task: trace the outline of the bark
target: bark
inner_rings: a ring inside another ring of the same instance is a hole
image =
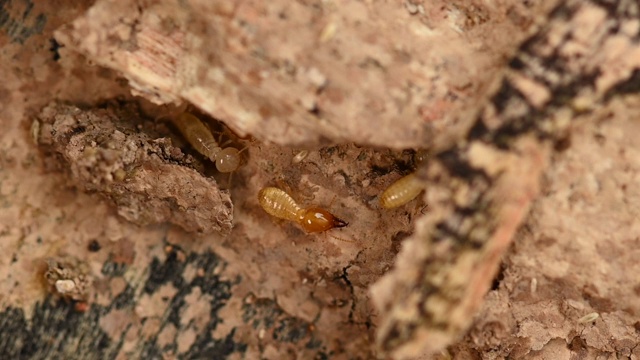
[[[503,11],[510,6],[514,16],[528,10],[501,3],[494,8],[485,8],[474,2],[449,2],[417,3],[380,2],[337,4],[316,1],[275,3],[222,1],[212,4],[208,1],[167,1],[148,3],[100,1],[87,14],[55,34],[58,41],[81,52],[97,63],[121,72],[128,79],[135,92],[157,103],[187,100],[215,118],[223,121],[241,136],[250,135],[282,145],[316,145],[339,141],[398,148],[422,147],[451,124],[446,115],[464,104],[462,100],[483,91],[476,80],[488,75],[485,71],[494,60],[487,50],[474,52],[458,33],[487,22],[492,14],[503,31],[516,27],[507,21],[500,22]],[[506,43],[506,36],[494,36],[498,43]],[[454,21],[448,26],[441,25],[448,17]],[[488,34],[500,31],[484,26]]]
[[[637,92],[640,78],[640,47],[639,6],[636,1],[563,1],[550,13],[548,23],[522,45],[516,55],[510,62],[508,71],[486,105],[469,124],[467,134],[451,146],[444,145],[438,149],[434,161],[417,172],[430,185],[426,199],[431,211],[418,221],[415,234],[405,241],[394,270],[373,287],[373,298],[382,316],[377,339],[382,349],[400,359],[438,351],[450,344],[467,330],[497,272],[501,259],[539,191],[539,179],[549,160],[552,148],[564,139],[577,113],[596,107],[599,103],[631,91]]]

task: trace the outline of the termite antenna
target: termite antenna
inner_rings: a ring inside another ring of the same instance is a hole
[[[237,154],[239,154],[248,149],[248,146],[243,147],[241,150],[239,150]]]
[[[334,194],[334,196],[329,204],[328,208],[331,208],[337,196],[337,194]]]
[[[335,239],[341,241],[351,243],[355,243],[355,241],[354,240],[350,240],[346,239],[330,234],[328,235]]]
[[[230,189],[231,187],[231,183],[233,172],[229,172],[228,180],[227,185],[227,189]]]
[[[219,135],[218,142],[218,143],[222,143],[220,142],[222,141],[224,132],[222,131],[217,131],[213,133],[217,133]]]

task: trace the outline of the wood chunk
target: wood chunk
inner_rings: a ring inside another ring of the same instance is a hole
[[[100,109],[83,110],[77,107],[53,103],[46,107],[39,116],[41,130],[38,139],[41,146],[53,153],[63,167],[67,168],[73,184],[86,191],[98,192],[115,204],[119,215],[132,222],[141,225],[156,224],[168,221],[190,232],[227,234],[232,228],[233,206],[228,192],[219,189],[214,179],[205,177],[190,167],[192,159],[173,146],[169,138],[160,138],[144,126],[141,118],[134,107],[126,105],[121,108],[115,105]]]

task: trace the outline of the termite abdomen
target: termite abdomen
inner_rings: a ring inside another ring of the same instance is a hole
[[[181,114],[172,121],[187,141],[201,154],[207,157],[212,161],[215,162],[215,155],[221,150],[218,145],[209,128],[194,115],[185,112]]]
[[[262,189],[261,189],[258,195],[258,199],[261,206],[268,214],[277,218],[297,222],[299,217],[300,208],[292,197],[283,190],[273,187],[267,187]]]

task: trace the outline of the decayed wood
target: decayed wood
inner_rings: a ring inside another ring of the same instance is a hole
[[[73,106],[53,103],[46,107],[34,122],[34,137],[37,142],[59,159],[63,168],[69,168],[69,174],[75,184],[85,191],[98,192],[116,205],[119,214],[126,219],[140,225],[157,224],[168,222],[175,224],[190,232],[229,234],[233,223],[233,206],[228,191],[219,189],[214,179],[207,178],[193,169],[193,160],[171,144],[171,140],[156,133],[148,134],[138,131],[144,128],[144,120],[132,105],[117,108],[112,104],[106,109],[83,110]]]
[[[537,193],[539,178],[548,161],[553,145],[565,137],[574,116],[605,100],[640,89],[640,5],[634,0],[603,1],[563,1],[551,12],[547,25],[524,43],[510,63],[508,72],[487,104],[471,122],[466,135],[454,145],[439,147],[432,163],[420,169],[418,175],[430,184],[426,197],[431,211],[416,224],[416,233],[405,242],[396,262],[396,268],[373,287],[373,298],[382,316],[377,340],[382,349],[397,358],[406,358],[440,350],[463,334],[470,324],[497,271],[500,260]]]
[[[496,43],[509,44],[523,32],[513,30],[518,26],[526,27],[535,13],[506,2],[490,7],[479,1],[444,1],[407,3],[378,1],[338,3],[319,1],[306,2],[216,1],[196,0],[187,2],[171,0],[138,5],[134,2],[98,1],[88,13],[56,33],[56,39],[68,47],[81,52],[97,63],[123,73],[135,91],[157,103],[185,99],[225,123],[242,136],[247,134],[283,145],[309,145],[325,143],[329,140],[399,148],[421,147],[451,125],[450,114],[482,91],[481,80],[490,76],[492,64],[501,58],[495,53],[507,50],[509,46],[497,47]],[[483,51],[467,43],[462,33],[479,26],[493,41],[487,41]],[[503,19],[506,12],[527,14],[521,24]],[[494,29],[484,23],[490,20],[499,28]],[[512,35],[499,34],[500,28]]]

